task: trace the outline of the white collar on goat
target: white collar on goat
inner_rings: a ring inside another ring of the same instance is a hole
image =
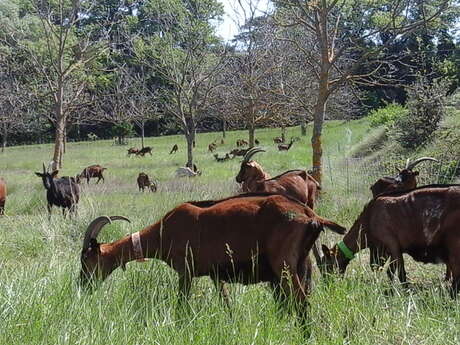
[[[135,259],[139,262],[145,262],[146,260],[143,255],[139,232],[136,232],[131,235],[131,237],[134,251],[135,257]]]

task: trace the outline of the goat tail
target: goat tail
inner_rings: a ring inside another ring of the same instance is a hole
[[[346,233],[347,229],[344,227],[336,223],[324,218],[317,216],[317,219],[316,219],[320,224],[337,233],[342,235]]]

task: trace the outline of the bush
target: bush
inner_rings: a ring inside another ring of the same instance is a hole
[[[133,126],[131,123],[118,123],[120,124],[116,124],[111,128],[112,135],[118,138],[118,144],[123,145],[121,144],[125,144],[124,139],[126,138],[125,137],[133,135],[134,131]]]
[[[404,117],[408,114],[408,110],[403,106],[397,103],[390,103],[384,107],[372,111],[369,116],[370,121],[370,125],[373,127],[384,126],[389,129],[393,127],[396,120],[402,117]]]
[[[408,149],[413,149],[424,144],[431,139],[432,134],[438,129],[439,124],[445,113],[445,109],[444,105],[446,90],[444,86],[436,80],[430,83],[427,78],[419,77],[412,87],[407,90],[408,94],[408,98],[407,107],[409,111],[407,115],[399,118],[395,121],[394,128],[394,136],[401,146]]]

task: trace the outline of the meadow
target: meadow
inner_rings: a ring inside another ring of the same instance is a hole
[[[9,191],[5,217],[0,217],[0,344],[236,344],[442,344],[458,344],[460,340],[460,306],[448,296],[447,284],[443,282],[444,265],[424,265],[408,260],[408,276],[412,283],[408,290],[389,283],[385,272],[372,272],[368,265],[367,250],[360,253],[349,268],[345,276],[323,280],[315,267],[310,316],[311,337],[306,341],[292,311],[279,309],[272,298],[271,291],[262,284],[247,286],[236,284],[230,285],[232,316],[225,310],[209,278],[195,279],[190,300],[190,310],[185,313],[177,308],[177,277],[175,272],[159,261],[129,264],[126,271],[116,270],[92,295],[81,291],[77,285],[82,237],[90,220],[101,215],[125,215],[132,223],[119,222],[106,227],[99,237],[101,241],[110,241],[138,230],[156,221],[170,209],[184,201],[222,198],[235,193],[238,187],[234,179],[240,165],[239,158],[219,164],[207,150],[207,144],[220,137],[219,133],[198,134],[195,160],[203,175],[192,179],[175,179],[174,170],[185,163],[185,143],[182,136],[146,138],[146,145],[153,146],[153,156],[127,158],[127,147],[140,145],[140,139],[131,138],[128,146],[117,146],[111,141],[69,143],[60,176],[75,175],[88,165],[100,164],[107,168],[106,183],[83,185],[78,217],[65,219],[55,207],[52,218],[48,221],[45,192],[41,181],[34,173],[50,161],[51,145],[37,145],[8,148],[0,157],[0,175],[7,180]],[[368,188],[375,177],[387,173],[345,158],[373,132],[366,119],[353,121],[331,121],[326,124],[324,140],[324,170],[323,192],[317,208],[318,213],[347,227],[351,225],[371,195]],[[256,135],[267,152],[258,154],[255,159],[273,176],[286,170],[311,167],[310,132],[288,152],[278,152],[271,139],[279,134],[279,129],[260,129]],[[139,192],[136,183],[137,174],[142,171],[153,176],[159,187],[157,193]],[[227,132],[226,145],[219,146],[217,151],[220,155],[231,150],[237,138],[247,137],[244,131]],[[326,232],[320,240],[330,246],[339,238]],[[300,136],[300,128],[289,128],[287,137]],[[169,156],[169,150],[175,142],[179,145],[179,152]]]

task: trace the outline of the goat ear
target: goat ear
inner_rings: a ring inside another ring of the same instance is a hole
[[[323,253],[326,257],[330,257],[332,255],[331,251],[326,245],[322,244],[322,251]]]
[[[51,177],[54,178],[58,175],[59,171],[60,170],[56,170],[52,172]]]
[[[36,175],[40,177],[43,177],[45,175],[41,174],[43,173],[35,172]]]

